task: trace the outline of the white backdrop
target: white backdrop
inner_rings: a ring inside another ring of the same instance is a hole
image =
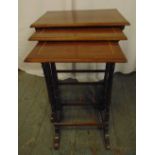
[[[34,64],[24,63],[23,61],[26,56],[36,44],[36,42],[30,41],[27,40],[34,31],[34,29],[30,28],[30,25],[37,19],[47,11],[51,10],[70,10],[93,9],[98,9],[117,8],[125,18],[129,21],[131,25],[126,27],[124,31],[128,38],[128,40],[126,41],[121,41],[120,44],[128,60],[128,63],[124,64],[117,64],[115,70],[115,71],[119,71],[123,73],[129,73],[135,70],[136,64],[136,14],[136,4],[135,0],[20,0],[19,3],[19,68],[31,74],[42,76],[42,70],[40,64]],[[104,68],[104,65],[100,63],[98,64],[79,63],[74,66],[74,65],[70,63],[63,65],[65,64],[59,63],[61,64],[56,64],[57,68],[66,69],[70,69],[74,67],[78,68],[79,70],[80,68],[87,69],[100,69]],[[92,74],[92,76],[83,74],[60,74],[59,78],[64,79],[70,77],[74,78],[75,77],[80,80],[82,81],[87,80],[98,80],[102,78],[102,74]]]

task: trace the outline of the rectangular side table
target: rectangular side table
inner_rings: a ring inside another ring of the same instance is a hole
[[[38,43],[26,58],[24,62],[37,63],[41,63],[45,77],[48,93],[49,99],[51,106],[52,112],[51,119],[55,127],[54,146],[55,150],[59,148],[60,140],[60,130],[61,126],[97,126],[101,128],[104,134],[105,145],[106,149],[110,149],[109,130],[109,112],[111,99],[112,83],[114,68],[116,63],[124,63],[127,61],[120,47],[118,42],[121,40],[126,40],[127,38],[123,32],[124,26],[129,24],[127,20],[115,9],[101,10],[77,11],[62,11],[48,12],[31,25],[31,27],[34,27],[37,31],[28,39],[34,41],[38,41]],[[103,101],[95,104],[98,111],[99,117],[99,123],[95,122],[78,123],[62,122],[63,110],[63,106],[65,105],[61,103],[60,98],[60,94],[59,85],[79,85],[77,84],[88,85],[103,85]],[[73,72],[84,73],[96,73],[101,72],[105,74],[103,82],[59,82],[57,74],[60,73],[70,73],[68,72],[75,73]],[[57,70],[55,64],[60,62],[67,63],[87,63],[87,62],[91,63],[98,62],[102,63],[106,63],[105,69],[101,70]]]

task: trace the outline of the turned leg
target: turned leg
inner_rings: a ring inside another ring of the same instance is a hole
[[[54,149],[59,149],[60,143],[60,127],[56,126],[55,127],[55,133],[53,143]]]
[[[56,107],[56,102],[55,93],[54,95],[53,90],[54,90],[51,78],[51,70],[50,63],[42,63],[42,66],[45,78],[47,89],[49,100],[49,104],[50,102],[52,112],[51,116],[51,120],[54,121],[56,120],[56,113],[55,115]]]
[[[62,111],[62,107],[60,102],[59,93],[58,84],[58,80],[56,70],[55,63],[42,63],[42,67],[44,72],[46,82],[48,93],[49,98],[52,110],[52,113],[50,118],[52,122],[59,122],[61,121]],[[55,130],[54,143],[54,148],[57,149],[59,148],[60,142],[60,130],[58,126],[54,126]]]
[[[104,81],[105,79],[104,84],[104,97],[105,95],[104,102],[105,106],[104,115],[103,121],[104,127],[103,126],[104,133],[105,147],[106,149],[110,149],[110,144],[109,129],[109,119],[110,111],[111,95],[112,87],[113,75],[115,64],[113,63],[107,63],[106,66],[105,78]]]
[[[56,105],[55,103],[56,107],[55,112],[57,117],[57,121],[59,121],[60,122],[62,118],[62,105],[60,99],[60,91],[58,85],[58,79],[57,74],[56,67],[55,63],[50,63],[51,69],[51,74],[52,78],[51,78],[53,85],[53,90],[55,98]]]
[[[55,95],[56,103],[55,113],[54,114],[56,115],[56,119],[55,122],[61,122],[62,118],[62,106],[60,100],[60,93],[58,85],[58,79],[56,69],[55,63],[50,63],[51,67],[51,74],[52,78],[50,78],[54,81],[52,82],[53,84],[53,91]],[[55,134],[53,142],[54,148],[54,149],[58,149],[60,145],[60,127],[55,125],[54,124],[55,130]]]

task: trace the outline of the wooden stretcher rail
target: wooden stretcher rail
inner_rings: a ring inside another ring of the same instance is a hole
[[[80,103],[62,103],[62,106],[92,106],[93,104]]]
[[[57,73],[102,73],[103,72],[104,74],[105,70],[80,70],[76,69],[78,70],[57,70]]]
[[[58,82],[58,85],[103,85],[103,82]]]
[[[93,122],[61,122],[59,123],[54,123],[55,126],[81,126],[79,127],[84,126],[98,126],[99,127],[103,125],[101,123]]]

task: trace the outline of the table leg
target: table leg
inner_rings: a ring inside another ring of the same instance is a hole
[[[56,121],[55,110],[56,112],[56,101],[53,91],[53,85],[51,79],[51,74],[50,63],[42,63],[42,66],[45,78],[47,88],[49,100],[51,107],[52,111],[52,115],[50,116],[54,117],[51,119],[54,121]]]
[[[104,99],[105,108],[104,112],[105,111],[103,120],[104,126],[104,135],[105,145],[106,149],[110,149],[110,145],[109,130],[109,115],[110,111],[111,95],[112,90],[113,74],[115,66],[115,64],[113,63],[107,63],[106,65],[106,69],[104,81],[104,94],[105,98]]]
[[[55,63],[42,63],[42,65],[45,77],[48,93],[49,98],[52,109],[52,120],[56,123],[60,122],[62,118],[62,106],[60,100],[59,94],[58,81]],[[106,67],[104,82],[104,88],[103,92],[104,96],[104,101],[102,105],[100,103],[100,108],[99,108],[101,116],[102,127],[104,132],[104,136],[105,144],[106,149],[110,149],[109,130],[109,117],[110,107],[111,97],[112,85],[113,75],[115,64],[113,63],[108,63],[107,62]],[[60,127],[57,125],[55,125],[55,129],[54,146],[55,149],[58,149],[60,144]],[[104,116],[103,114],[104,111]]]
[[[61,111],[62,107],[60,102],[59,93],[58,84],[58,80],[57,76],[55,63],[42,63],[42,67],[44,72],[46,84],[47,86],[48,94],[52,110],[51,120],[54,122],[60,122],[61,120]],[[54,148],[57,149],[59,148],[60,140],[60,128],[57,126],[55,126],[55,130],[54,143]]]
[[[55,63],[50,63],[51,67],[52,78],[54,91],[56,100],[56,107],[57,117],[57,121],[60,122],[62,118],[62,113],[63,115],[62,110],[62,105],[60,99],[60,91],[58,85],[58,79],[57,74],[56,67]]]

